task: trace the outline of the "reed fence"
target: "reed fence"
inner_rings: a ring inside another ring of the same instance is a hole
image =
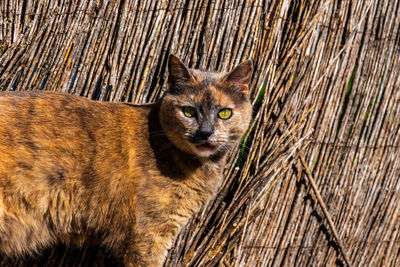
[[[178,55],[189,67],[226,71],[244,59],[251,58],[256,65],[252,79],[251,96],[254,107],[254,119],[241,145],[231,155],[225,172],[226,178],[219,195],[186,225],[169,253],[164,266],[400,266],[400,0],[309,0],[196,0],[144,1],[108,0],[0,0],[0,90],[50,90],[67,92],[98,100],[141,103],[156,101],[166,88],[166,61],[170,52]],[[115,265],[115,259],[106,251],[88,246],[81,249],[59,245],[43,254],[18,260],[3,259],[2,265],[39,266],[69,265],[78,266]]]

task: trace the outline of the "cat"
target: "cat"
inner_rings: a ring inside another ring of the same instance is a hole
[[[249,84],[253,69],[251,60],[244,61],[228,73],[207,72],[188,68],[174,54],[168,57],[168,89],[157,103],[140,105],[121,103],[99,102],[76,96],[53,92],[34,91],[30,92],[0,92],[0,252],[11,257],[37,252],[57,242],[80,242],[93,238],[121,259],[126,266],[162,266],[168,251],[177,235],[188,219],[215,195],[222,182],[222,173],[228,152],[236,146],[249,125],[252,109],[249,99]]]

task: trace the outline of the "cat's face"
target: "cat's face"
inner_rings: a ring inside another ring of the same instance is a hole
[[[219,152],[228,152],[233,146],[237,144],[249,125],[252,109],[248,97],[248,85],[252,71],[252,61],[246,61],[242,63],[229,73],[212,73],[189,69],[177,58],[171,54],[169,61],[169,90],[162,99],[160,111],[160,122],[165,133],[171,142],[180,149],[190,154],[204,158],[209,157]]]

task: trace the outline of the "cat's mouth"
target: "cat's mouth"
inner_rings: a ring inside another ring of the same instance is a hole
[[[200,144],[196,144],[196,147],[199,151],[204,152],[210,152],[214,150],[215,148],[216,147],[207,142],[204,142]]]

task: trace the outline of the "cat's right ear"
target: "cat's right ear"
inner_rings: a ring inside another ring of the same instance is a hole
[[[234,86],[236,88],[241,92],[245,94],[247,94],[249,89],[249,85],[251,77],[253,70],[253,62],[250,60],[246,60],[241,63],[237,66],[229,73],[223,78],[223,81]]]
[[[169,73],[168,77],[168,81],[172,90],[177,87],[180,87],[185,84],[189,82],[191,78],[191,76],[188,69],[184,64],[179,58],[172,54],[170,54],[168,61],[168,69]]]

